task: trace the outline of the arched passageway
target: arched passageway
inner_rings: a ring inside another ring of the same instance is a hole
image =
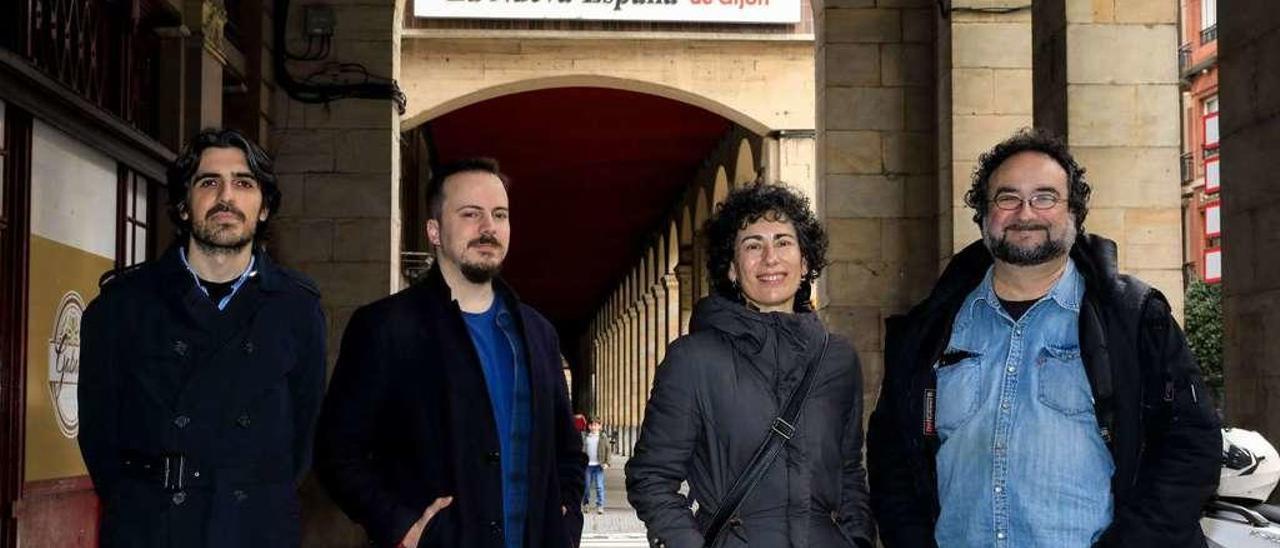
[[[575,410],[602,416],[623,433],[627,448],[639,421],[655,368],[670,341],[682,331],[693,299],[706,288],[690,288],[701,276],[693,231],[734,182],[754,179],[762,167],[755,163],[765,138],[724,117],[696,106],[655,95],[601,87],[568,87],[521,92],[475,102],[436,117],[404,134],[404,249],[410,252],[427,250],[421,234],[425,218],[424,197],[429,168],[470,156],[493,156],[511,177],[512,243],[503,274],[524,300],[542,312],[556,325],[570,370]]]

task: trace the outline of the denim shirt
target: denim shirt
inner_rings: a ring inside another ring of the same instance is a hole
[[[937,377],[936,427],[941,444],[936,459],[941,514],[934,534],[939,546],[1051,547],[1055,548],[1090,547],[1112,520],[1113,505],[1110,481],[1115,466],[1095,419],[1091,389],[1080,357],[1078,321],[1085,283],[1070,259],[1063,274],[1050,291],[1015,322],[1002,307],[993,289],[993,269],[968,297],[954,319],[953,332],[943,359],[934,365]]]

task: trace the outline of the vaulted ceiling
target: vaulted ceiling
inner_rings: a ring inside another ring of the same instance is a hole
[[[499,97],[456,110],[428,122],[426,128],[440,164],[470,156],[491,156],[511,178],[512,242],[503,275],[527,301],[548,316],[567,338],[576,336],[591,319],[593,313],[634,265],[655,231],[666,228],[664,222],[706,158],[732,127],[731,121],[703,109],[662,97],[612,89],[576,87],[533,91]]]

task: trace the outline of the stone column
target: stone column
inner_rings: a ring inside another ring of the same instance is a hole
[[[624,384],[621,397],[624,401],[624,407],[623,420],[626,426],[626,436],[622,444],[625,449],[625,454],[630,455],[634,442],[635,428],[634,415],[635,409],[634,390],[637,374],[642,360],[640,345],[640,311],[636,300],[631,301],[627,313],[628,339],[628,358],[624,376]]]
[[[940,22],[938,31],[939,75],[938,157],[939,223],[939,261],[944,263],[954,254],[980,237],[979,230],[964,202],[979,155],[1020,128],[1032,126],[1032,47],[1031,9],[1026,9],[1005,14],[988,14],[960,11],[950,13],[950,18]],[[1019,0],[1008,0],[1005,7],[1025,4]]]
[[[764,145],[766,161],[765,166],[765,177],[768,182],[781,182],[799,189],[812,200],[816,201],[818,197],[816,171],[817,166],[816,143],[816,131],[811,128],[790,128],[771,133],[766,139]]]
[[[681,335],[681,327],[685,322],[681,305],[684,288],[678,275],[669,273],[662,278],[667,298],[666,302],[668,319],[663,354],[665,358],[665,347]]]
[[[653,298],[646,287],[641,286],[643,292],[640,296],[638,306],[639,332],[639,359],[636,370],[636,382],[630,395],[635,403],[632,419],[638,433],[638,426],[641,422],[646,404],[647,403],[643,395],[647,393],[647,387],[650,368],[650,364],[654,357],[652,339],[654,332],[652,325],[655,311]]]
[[[1258,430],[1274,444],[1280,444],[1280,277],[1280,195],[1276,190],[1276,173],[1280,173],[1280,157],[1275,146],[1280,140],[1280,71],[1275,70],[1280,44],[1280,13],[1272,4],[1255,2],[1223,2],[1232,8],[1219,11],[1221,170],[1224,192],[1222,219],[1223,227],[1225,355],[1226,408],[1229,424]],[[1273,493],[1272,503],[1280,499],[1280,493]]]
[[[678,305],[679,315],[678,334],[683,335],[688,333],[690,319],[694,303],[694,280],[693,267],[682,259],[687,255],[683,248],[681,254],[682,258],[681,264],[676,267],[676,275],[679,292]],[[688,256],[692,256],[693,251],[689,250]]]
[[[828,0],[815,3],[817,22],[819,178],[825,183],[820,190],[818,210],[826,223],[831,240],[828,258],[832,261],[821,280],[818,294],[824,320],[831,329],[854,340],[863,362],[866,411],[873,410],[882,372],[881,327],[885,315],[903,310],[927,293],[936,275],[937,236],[936,111],[934,30],[939,4],[928,0]]]
[[[636,406],[636,425],[644,424],[644,411],[649,405],[649,389],[653,384],[653,369],[658,366],[658,301],[653,292],[654,287],[650,286],[644,295],[645,325],[644,343],[645,349],[645,357],[644,364],[640,370],[640,383],[637,383],[636,392],[636,402],[640,404]]]
[[[1064,134],[1076,158],[1086,169],[1094,189],[1086,229],[1117,241],[1121,271],[1136,275],[1164,292],[1178,318],[1182,315],[1181,231],[1179,94],[1176,52],[1178,46],[1177,3],[1160,0],[1099,1],[1089,0],[1045,0],[1035,2],[1033,30],[1034,64],[1034,115],[1036,124]]]

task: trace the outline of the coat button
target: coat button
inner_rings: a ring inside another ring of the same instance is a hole
[[[190,422],[190,418],[184,415],[179,415],[173,419],[173,423],[177,428],[182,429],[186,427]]]
[[[242,490],[238,489],[232,492],[234,498],[236,502],[242,502],[248,498],[248,495]]]
[[[189,348],[186,342],[181,340],[175,340],[172,346],[174,353],[181,357],[185,357]]]
[[[501,462],[500,455],[499,451],[493,451],[485,454],[485,460],[490,464],[498,464]]]
[[[251,423],[251,419],[248,413],[242,413],[236,420],[237,425],[243,428],[248,428]]]
[[[244,352],[247,354],[253,354],[254,350],[254,345],[252,341],[246,341],[244,345]]]
[[[502,534],[502,526],[496,521],[490,521],[489,526],[491,530],[495,534]]]
[[[182,491],[173,494],[171,498],[173,505],[181,505],[185,502],[186,498],[186,493]]]

